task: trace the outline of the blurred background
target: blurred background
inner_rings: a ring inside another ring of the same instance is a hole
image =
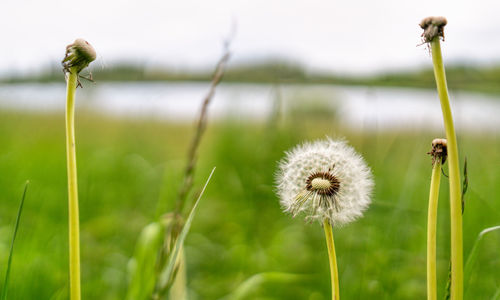
[[[83,88],[77,90],[76,128],[81,224],[83,299],[123,299],[127,288],[127,265],[140,230],[170,208],[180,185],[194,125],[216,64],[228,43],[232,55],[223,79],[210,106],[208,128],[201,145],[193,195],[204,182],[213,166],[218,167],[201,203],[186,245],[189,299],[222,299],[253,275],[270,272],[304,275],[298,279],[274,277],[255,288],[247,299],[330,299],[327,254],[321,227],[283,214],[273,189],[277,164],[286,150],[304,141],[330,136],[346,138],[372,167],[376,184],[373,203],[364,218],[344,228],[334,228],[343,299],[424,299],[427,201],[431,170],[429,151],[432,138],[445,136],[428,47],[421,44],[419,21],[428,15],[445,15],[448,21],[442,46],[459,143],[461,165],[467,156],[469,181],[464,218],[464,249],[466,258],[481,229],[500,224],[500,45],[500,3],[493,1],[308,1],[84,1],[25,1],[3,0],[0,6],[1,47],[0,52],[0,279],[4,274],[17,209],[25,180],[31,180],[16,244],[9,299],[67,299],[67,198],[64,132],[65,83],[60,63],[67,45],[82,37],[94,46],[99,56],[82,75],[92,74],[95,83],[82,80]],[[478,261],[467,284],[466,299],[496,299],[500,294],[500,234],[491,232],[480,245]],[[444,295],[449,263],[449,227],[447,178],[442,178],[438,226],[438,275],[439,297]]]

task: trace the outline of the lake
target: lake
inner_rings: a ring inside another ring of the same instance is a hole
[[[333,112],[342,123],[356,129],[371,130],[409,128],[441,130],[443,125],[439,101],[435,90],[428,90],[401,88],[336,86],[326,85],[290,85],[242,84],[224,83],[219,86],[209,112],[212,119],[229,119],[249,121],[265,121],[273,112],[278,104],[284,112],[292,110],[300,113],[300,109]],[[108,115],[130,118],[158,119],[178,122],[191,121],[197,116],[201,102],[208,90],[209,83],[178,82],[170,83],[106,82],[95,84],[85,83],[85,88],[77,90],[77,109],[85,109]],[[452,102],[452,107],[457,129],[476,132],[500,133],[500,95],[487,95],[465,92],[455,92],[450,95]],[[65,102],[65,83],[37,84],[28,84],[0,84],[0,109],[44,112],[64,111]]]

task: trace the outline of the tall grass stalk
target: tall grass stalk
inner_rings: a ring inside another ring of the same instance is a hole
[[[174,208],[172,221],[166,225],[165,235],[162,249],[160,250],[157,270],[163,270],[169,267],[167,264],[170,256],[172,255],[173,247],[185,226],[182,213],[186,205],[188,196],[192,189],[200,144],[207,126],[208,110],[210,104],[215,94],[216,88],[221,81],[225,72],[225,69],[231,55],[229,49],[231,40],[229,38],[225,43],[225,50],[222,56],[217,63],[212,79],[209,90],[203,100],[199,116],[196,125],[196,129],[187,154],[187,163],[182,181],[180,185]],[[175,261],[175,274],[167,282],[163,271],[159,272],[153,293],[153,299],[159,298],[168,292],[173,296],[174,294],[177,299],[181,299],[187,294],[186,289],[186,261],[181,242],[181,248],[176,250],[182,252]]]
[[[6,272],[3,286],[2,293],[0,299],[3,300],[7,300],[7,294],[8,286],[10,278],[10,274],[12,261],[14,249],[14,245],[17,234],[18,229],[19,227],[21,214],[23,209],[25,199],[29,183],[29,181],[28,180],[25,184],[24,190],[22,196],[17,215],[15,223],[14,230],[11,242]]]
[[[187,197],[193,185],[193,181],[200,143],[207,126],[208,108],[215,94],[216,88],[221,81],[225,72],[226,67],[231,55],[229,48],[230,44],[230,39],[225,44],[225,49],[224,53],[217,63],[211,83],[210,88],[203,101],[198,119],[197,121],[196,130],[191,142],[188,152],[187,158],[187,163],[182,183],[180,187],[176,201],[175,213],[180,214],[185,206]]]
[[[328,219],[323,220],[323,224],[328,251],[330,268],[331,282],[332,300],[340,300],[339,293],[339,283],[337,263],[333,234],[332,227]]]
[[[436,300],[437,298],[436,262],[436,243],[437,213],[439,192],[441,172],[441,160],[436,160],[433,166],[431,180],[428,211],[427,238],[427,300]]]
[[[457,140],[451,110],[444,67],[443,62],[440,43],[440,38],[444,36],[443,29],[447,22],[443,17],[430,17],[421,22],[421,27],[425,29],[424,36],[426,42],[429,42],[431,49],[434,73],[443,116],[447,142],[448,154],[450,202],[451,238],[451,300],[459,300],[463,299],[463,245],[462,220],[461,187],[459,165]]]

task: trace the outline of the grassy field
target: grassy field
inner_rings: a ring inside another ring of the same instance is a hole
[[[432,161],[425,153],[430,150],[430,141],[441,134],[426,132],[354,132],[327,118],[289,118],[286,123],[246,124],[237,122],[211,123],[202,143],[196,179],[197,187],[202,185],[214,165],[217,169],[202,201],[186,243],[190,299],[221,299],[252,275],[264,272],[280,272],[304,275],[299,279],[264,282],[247,299],[330,299],[328,259],[322,229],[318,224],[306,224],[300,219],[293,219],[282,213],[274,189],[274,173],[284,151],[300,142],[325,136],[344,137],[365,157],[374,174],[376,185],[372,204],[364,218],[343,228],[334,228],[339,267],[342,299],[424,299],[426,291],[425,266],[427,203]],[[81,228],[82,289],[83,299],[123,299],[127,289],[127,264],[141,229],[168,209],[177,191],[193,126],[157,122],[114,119],[78,111],[76,124]],[[63,115],[43,115],[0,112],[0,275],[3,280],[13,226],[24,183],[29,178],[30,184],[16,244],[9,295],[11,299],[67,299],[68,290],[67,215],[67,195]],[[468,254],[477,235],[483,228],[500,224],[500,137],[458,134],[461,160],[467,155],[470,182],[464,217],[464,252]],[[500,234],[494,232],[485,238],[479,250],[479,258],[466,291],[466,299],[490,299],[500,286]],[[443,297],[449,263],[449,225],[447,179],[443,178],[438,221],[438,296]]]

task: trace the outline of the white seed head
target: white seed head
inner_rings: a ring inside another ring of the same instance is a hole
[[[303,212],[308,220],[317,220],[321,222],[326,218],[334,225],[344,225],[362,216],[363,212],[371,202],[371,193],[374,185],[370,169],[359,154],[344,141],[328,139],[299,145],[286,153],[286,157],[279,163],[279,170],[276,177],[277,190],[283,210],[295,216]]]

